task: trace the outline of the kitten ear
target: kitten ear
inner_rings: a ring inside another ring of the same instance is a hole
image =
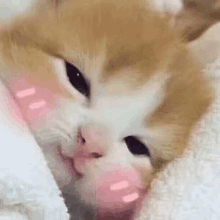
[[[184,0],[184,10],[181,11],[176,17],[176,28],[181,30],[185,38],[188,42],[195,40],[201,36],[209,27],[219,21],[220,21],[220,0]]]

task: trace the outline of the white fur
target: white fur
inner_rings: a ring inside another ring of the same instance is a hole
[[[183,4],[182,0],[144,0],[151,5],[157,10],[162,13],[168,13],[174,15],[178,14],[183,8]]]
[[[109,127],[112,132],[114,132],[116,140],[120,140],[129,135],[142,135],[146,133],[143,122],[149,117],[162,102],[165,94],[163,86],[168,78],[166,74],[162,73],[158,73],[153,76],[148,82],[148,83],[138,90],[133,92],[133,94],[118,94],[114,92],[117,91],[118,87],[122,88],[125,84],[119,77],[112,82],[107,85],[100,86],[99,92],[97,92],[93,102],[91,108],[88,112],[88,121],[94,121],[99,123],[104,124]],[[113,89],[110,92],[109,88]]]
[[[24,12],[32,5],[34,1],[28,0],[10,0],[12,1],[5,0],[1,0],[0,3],[1,7],[0,8],[0,18],[3,19],[9,19],[15,16]]]
[[[35,0],[0,0],[0,31],[2,31],[10,27],[10,23],[18,17],[25,16],[23,15],[27,16],[31,11],[32,6],[36,5],[37,1]]]

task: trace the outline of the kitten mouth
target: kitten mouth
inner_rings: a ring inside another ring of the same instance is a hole
[[[74,164],[74,160],[72,159],[70,163],[71,163],[71,166],[77,178],[80,179],[83,177],[83,174],[77,171]]]
[[[79,179],[81,179],[84,175],[82,173],[78,172],[75,166],[74,160],[74,156],[70,156],[72,157],[63,154],[61,149],[60,147],[60,151],[61,157],[66,161],[64,161],[67,165],[69,170],[70,168],[71,172],[71,173]],[[85,142],[84,138],[82,137],[81,130],[82,129],[78,128],[77,136],[77,140],[76,142],[77,148]]]
[[[76,176],[79,180],[80,179],[83,177],[83,174],[77,171],[75,167],[74,160],[74,158],[70,157],[67,156],[62,153],[61,147],[59,147],[58,150],[58,152],[64,163],[65,163],[72,174],[72,175]]]

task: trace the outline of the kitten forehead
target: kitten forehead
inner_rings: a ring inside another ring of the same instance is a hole
[[[163,87],[169,79],[170,75],[163,71],[151,73],[148,73],[146,69],[142,74],[140,72],[139,74],[140,70],[132,68],[124,68],[124,69],[120,71],[121,72],[112,77],[105,83],[101,87],[101,92],[103,93],[107,92],[108,96],[110,94],[121,95],[119,94],[130,95],[136,95],[140,97],[141,96],[145,97],[148,93],[153,91],[157,91]],[[141,75],[145,75],[145,79],[140,83],[140,80],[139,80],[137,75]]]
[[[107,126],[111,128],[114,133],[121,137],[124,136],[139,134],[145,134],[143,121],[145,121],[152,114],[163,101],[165,97],[165,84],[169,78],[167,74],[161,73],[157,73],[149,79],[149,81],[142,87],[138,90],[133,91],[133,93],[126,93],[127,87],[125,82],[117,83],[117,80],[116,80],[107,86],[100,86],[93,98],[91,105],[89,120],[98,122]]]
[[[77,53],[89,54],[90,57],[98,54],[103,45],[103,40],[107,38],[107,59],[111,61],[107,68],[111,70],[118,67],[144,61],[147,65],[151,64],[152,67],[157,66],[161,56],[167,57],[167,47],[175,48],[175,43],[179,37],[176,31],[170,30],[169,23],[169,19],[165,17],[163,18],[146,6],[142,0],[131,0],[127,1],[123,0],[101,1],[103,0],[85,1],[78,0],[68,1],[56,10],[52,10],[48,13],[37,15],[23,24],[18,22],[13,31],[13,35],[20,39],[21,34],[26,36],[25,43],[29,37],[34,43],[45,51],[70,60],[72,54],[69,52],[74,50]]]

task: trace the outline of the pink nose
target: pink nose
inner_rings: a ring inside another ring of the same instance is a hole
[[[102,172],[100,173],[94,173],[95,183],[94,192],[98,207],[105,210],[114,210],[122,211],[129,208],[137,200],[142,197],[143,187],[142,182],[139,175],[137,171],[133,170],[133,169],[120,166],[120,155],[115,155],[118,156],[119,165],[113,164],[110,160],[104,168],[102,164],[105,158],[105,153],[102,148],[102,141],[101,134],[94,130],[94,131],[89,134],[84,135],[85,139],[83,142],[80,139],[78,142],[78,152],[74,158],[74,162],[76,170],[82,174],[92,167],[99,167]]]
[[[106,140],[106,138],[101,130],[102,129],[95,128],[94,126],[91,128],[83,129],[78,133],[77,142],[77,149],[76,158],[80,159],[81,163],[84,164],[87,162],[91,163],[95,163],[98,161],[93,159],[97,159],[103,156],[104,154],[104,147]],[[80,166],[78,166],[78,172],[82,172]],[[78,159],[78,164],[79,164],[79,160]]]

